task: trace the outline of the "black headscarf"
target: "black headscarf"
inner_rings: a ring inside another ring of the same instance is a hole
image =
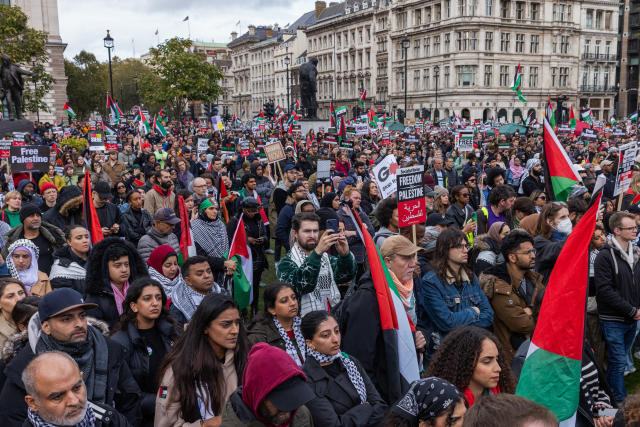
[[[325,194],[322,198],[320,202],[320,207],[323,208],[332,208],[333,210],[332,204],[333,200],[337,197],[337,194],[333,192],[330,192]]]
[[[440,415],[452,405],[454,405],[462,399],[462,394],[458,391],[456,387],[447,381],[436,377],[430,377],[414,381],[407,392],[391,409],[392,412],[406,419],[416,423],[432,420]]]

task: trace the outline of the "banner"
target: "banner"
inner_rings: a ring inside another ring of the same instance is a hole
[[[330,176],[330,165],[331,161],[329,160],[318,160],[317,163],[317,178],[320,179],[329,178]]]
[[[88,133],[88,137],[90,145],[90,151],[104,151],[105,147],[103,139],[103,133],[100,131],[91,131]]]
[[[628,143],[619,147],[619,159],[616,180],[616,184],[614,192],[614,197],[627,190],[630,184],[632,175],[632,169],[637,152],[637,143]]]
[[[397,174],[398,208],[398,220],[399,227],[405,227],[420,223],[426,222],[426,206],[424,194],[423,175],[424,177],[424,165],[400,168]]]
[[[474,147],[473,148],[473,143],[474,133],[473,129],[462,129],[458,135],[459,137],[457,141],[456,148],[461,152],[468,152],[473,151]]]
[[[40,171],[44,173],[48,173],[49,161],[49,154],[50,150],[49,146],[35,145],[33,146],[12,146],[10,149],[10,157],[9,161],[12,173]]]
[[[279,140],[275,142],[268,144],[264,146],[264,150],[268,161],[268,163],[272,163],[277,162],[286,158],[283,148]]]
[[[204,153],[208,150],[209,146],[208,141],[209,143],[209,138],[198,138],[197,141],[197,153],[199,158],[200,154]]]
[[[392,154],[390,154],[377,164],[373,168],[374,177],[375,179],[383,199],[388,198],[396,192],[397,186],[396,175],[398,168],[396,157]]]

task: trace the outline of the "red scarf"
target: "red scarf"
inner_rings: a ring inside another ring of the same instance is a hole
[[[475,397],[474,395],[469,388],[466,388],[463,392],[464,397],[468,404],[469,408],[473,406],[475,402]],[[490,389],[490,394],[500,394],[500,388],[499,384],[496,388]]]
[[[154,185],[152,188],[164,197],[169,197],[171,193],[171,189],[168,189],[165,195],[163,189],[159,186],[158,185]]]

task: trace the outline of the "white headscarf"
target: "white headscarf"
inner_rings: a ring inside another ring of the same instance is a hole
[[[36,245],[28,239],[19,239],[10,245],[8,249],[8,256],[6,262],[9,272],[12,277],[21,281],[24,285],[28,293],[30,293],[30,289],[38,280],[38,261],[39,251]],[[31,262],[29,266],[26,270],[18,271],[13,261],[12,255],[17,250],[23,250],[29,252],[31,256]]]

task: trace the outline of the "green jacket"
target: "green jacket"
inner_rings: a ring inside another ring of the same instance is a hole
[[[314,249],[299,268],[290,257],[290,253],[280,260],[276,267],[276,271],[278,279],[291,285],[298,296],[313,292],[316,286],[321,264],[321,256],[317,254]],[[334,274],[334,278],[337,285],[347,283],[354,279],[357,269],[357,265],[353,255],[350,251],[349,254],[345,256],[340,255],[336,257],[329,255],[330,263]]]

